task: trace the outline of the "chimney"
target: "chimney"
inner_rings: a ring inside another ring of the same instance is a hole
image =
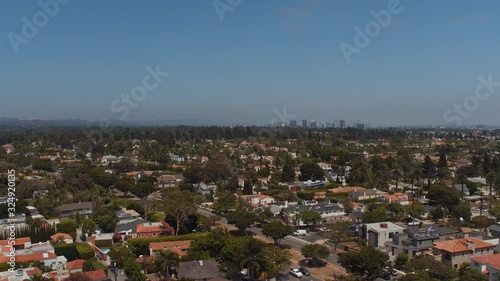
[[[469,250],[471,250],[474,254],[475,250],[475,244],[472,242],[468,240],[467,239],[466,245]]]

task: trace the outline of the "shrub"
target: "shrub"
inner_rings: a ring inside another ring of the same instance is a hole
[[[91,245],[87,244],[76,244],[76,248],[79,260],[80,259],[88,260],[94,257],[95,255],[94,251]]]

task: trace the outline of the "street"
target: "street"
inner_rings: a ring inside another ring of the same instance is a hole
[[[311,244],[312,242],[293,236],[288,236],[279,242],[283,245],[289,246],[292,249],[300,253],[302,247],[307,244]],[[298,278],[291,275],[287,272],[288,276],[287,280],[296,281],[320,281],[324,279],[313,276],[303,276],[302,278]],[[220,222],[224,224],[228,224],[226,217],[219,216],[215,214],[210,211],[204,209],[198,208],[199,213],[205,216],[216,216],[221,218]],[[247,230],[258,236],[265,237],[262,233],[261,229],[254,226],[250,226]],[[325,261],[333,264],[338,266],[336,259],[336,254],[331,254]],[[297,267],[296,265],[293,266]]]

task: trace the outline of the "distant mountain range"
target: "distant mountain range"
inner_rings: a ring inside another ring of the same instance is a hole
[[[29,118],[31,119],[23,118],[8,118],[2,117],[0,120],[0,126],[7,127],[32,127],[55,126],[69,126],[76,127],[80,126],[84,127],[99,126],[101,122],[97,121],[91,121],[79,119],[43,119]],[[189,119],[177,119],[173,120],[162,120],[140,121],[130,121],[112,120],[109,126],[183,126],[181,125],[190,126],[228,126],[245,125],[229,121],[213,120]]]

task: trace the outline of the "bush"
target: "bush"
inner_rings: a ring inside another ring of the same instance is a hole
[[[112,246],[113,245],[113,241],[111,240],[96,240],[94,244],[95,244],[96,247],[101,248],[107,248]]]
[[[80,259],[88,260],[94,257],[95,255],[94,251],[91,245],[87,244],[76,244],[76,248],[79,260]]]
[[[77,259],[78,257],[78,252],[76,248],[76,244],[72,243],[74,244],[56,244],[54,247],[54,251],[57,256],[65,256],[68,261],[72,261]]]

